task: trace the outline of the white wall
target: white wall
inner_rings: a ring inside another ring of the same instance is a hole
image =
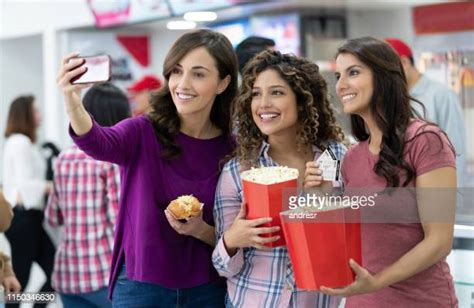
[[[0,38],[10,38],[35,34],[41,34],[46,29],[52,27],[56,29],[66,29],[94,25],[94,20],[93,15],[89,9],[86,0],[0,0]]]
[[[349,10],[347,16],[347,20],[348,38],[354,38],[364,36],[372,36],[381,39],[388,37],[395,37],[404,40],[407,44],[412,45],[415,38],[414,30],[413,29],[411,7],[406,6],[402,8],[380,9],[359,9]]]
[[[151,42],[151,50],[152,66],[154,74],[158,75],[162,79],[163,64],[165,57],[172,45],[179,36],[186,32],[186,31],[169,30],[162,26],[152,31]]]
[[[13,99],[19,95],[24,94],[33,94],[36,98],[41,111],[44,115],[44,111],[43,73],[43,61],[42,38],[41,34],[14,39],[8,39],[0,40],[0,123],[0,161],[3,162],[3,146],[4,139],[3,135],[6,123],[9,106]],[[3,163],[0,163],[0,184],[2,181],[2,167]],[[43,131],[40,129],[39,137],[43,137]]]

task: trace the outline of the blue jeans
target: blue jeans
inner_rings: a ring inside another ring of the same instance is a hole
[[[63,307],[67,308],[71,307],[72,308],[82,308],[103,307],[107,308],[108,307],[112,307],[112,303],[108,299],[108,288],[103,288],[96,291],[88,293],[72,294],[68,294],[60,293],[61,300],[63,304]]]
[[[155,284],[141,282],[128,280],[125,271],[125,266],[123,266],[115,284],[112,297],[113,307],[149,307],[172,308],[220,308],[225,307],[225,300],[226,288],[225,284],[211,283],[192,288],[178,289],[168,289]]]

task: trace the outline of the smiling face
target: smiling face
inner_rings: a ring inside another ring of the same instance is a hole
[[[204,47],[199,47],[187,53],[172,70],[169,79],[168,84],[172,99],[180,116],[198,115],[208,117],[216,96],[225,90],[231,78],[227,77],[221,80],[219,77],[219,73],[214,59]]]
[[[369,110],[370,102],[372,98],[374,90],[373,79],[373,74],[371,70],[354,55],[347,53],[340,53],[336,59],[336,73],[335,73],[337,81],[336,88],[336,92],[342,103],[344,112],[347,113],[361,115],[366,114]]]
[[[251,107],[253,120],[263,134],[271,137],[290,133],[296,136],[298,116],[296,97],[295,94],[286,81],[282,79],[278,72],[273,69],[269,69],[260,73],[257,77],[253,85]]]

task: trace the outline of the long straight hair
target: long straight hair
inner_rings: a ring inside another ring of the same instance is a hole
[[[423,105],[409,95],[408,87],[402,64],[398,55],[386,42],[370,37],[363,37],[349,40],[342,46],[338,50],[336,57],[341,54],[350,54],[356,57],[362,62],[369,67],[373,74],[373,94],[369,107],[377,126],[382,132],[382,139],[379,159],[374,167],[374,172],[378,175],[384,177],[387,182],[387,187],[400,187],[400,169],[405,172],[406,178],[402,186],[406,186],[415,176],[415,170],[404,160],[405,134],[411,119],[419,116],[411,106],[411,100]],[[350,114],[352,132],[356,139],[362,141],[368,140],[369,136],[363,119],[358,115]]]
[[[17,133],[22,134],[26,136],[30,139],[32,143],[36,143],[36,129],[34,115],[33,104],[36,98],[32,95],[26,95],[24,96],[20,96],[14,99],[10,106],[9,112],[8,114],[7,123],[4,135],[7,138],[13,134]]]

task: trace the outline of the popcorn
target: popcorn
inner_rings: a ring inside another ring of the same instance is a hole
[[[253,168],[250,170],[242,172],[241,176],[243,180],[251,182],[260,184],[269,185],[284,182],[298,178],[299,173],[297,169],[291,168],[284,166],[272,166],[274,167],[269,167]]]
[[[283,199],[284,191],[296,191],[297,187],[298,174],[298,170],[290,167],[267,167],[255,168],[241,173],[244,197],[247,207],[247,219],[253,219],[265,217],[272,217],[272,222],[261,225],[265,227],[281,226],[280,218],[279,214],[285,206],[283,204]],[[276,247],[285,245],[285,241],[280,231],[273,233],[268,233],[259,235],[263,237],[271,237],[279,234],[280,238],[276,241],[264,245],[268,247]]]

